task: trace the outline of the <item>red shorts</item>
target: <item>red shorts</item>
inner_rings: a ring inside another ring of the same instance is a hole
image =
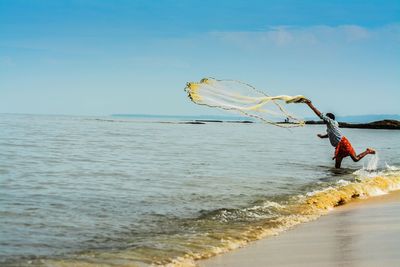
[[[335,152],[333,159],[338,158],[344,158],[348,156],[356,154],[351,144],[345,136],[343,136],[340,141],[336,147]]]

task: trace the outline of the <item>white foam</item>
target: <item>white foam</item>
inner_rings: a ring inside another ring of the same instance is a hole
[[[362,178],[371,178],[375,177],[382,174],[380,173],[382,172],[374,171],[369,171],[365,168],[363,166],[363,168],[358,170],[352,173],[357,176],[356,179],[361,179],[362,181]]]
[[[390,171],[399,171],[400,169],[400,168],[395,166],[391,166],[385,162],[386,169]]]
[[[388,192],[386,192],[378,188],[376,188],[374,189],[369,191],[369,195],[372,196],[379,196],[388,194]]]
[[[319,190],[315,190],[311,192],[307,192],[306,195],[308,197],[314,196],[315,195],[319,193],[325,192],[330,190],[334,190],[335,188],[331,186],[330,186],[328,187],[327,187],[323,189]]]
[[[336,183],[341,186],[344,186],[350,184],[350,182],[346,180],[341,179],[336,182]]]

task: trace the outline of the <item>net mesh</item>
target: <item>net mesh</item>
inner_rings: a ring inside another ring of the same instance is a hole
[[[304,121],[289,113],[284,106],[291,103],[303,103],[307,100],[303,95],[292,96],[284,95],[270,96],[265,93],[246,83],[234,80],[219,80],[212,78],[205,78],[198,82],[187,82],[185,90],[192,101],[197,104],[239,113],[243,115],[257,119],[265,123],[271,124],[283,127],[294,127],[304,125]]]

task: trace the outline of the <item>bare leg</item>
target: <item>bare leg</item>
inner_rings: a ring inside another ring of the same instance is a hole
[[[357,162],[367,155],[370,154],[375,154],[375,151],[373,149],[367,148],[366,150],[358,155],[353,154],[351,155],[350,155],[353,161],[356,162]]]
[[[341,167],[341,163],[343,159],[342,157],[336,157],[335,164],[335,168],[340,168]]]

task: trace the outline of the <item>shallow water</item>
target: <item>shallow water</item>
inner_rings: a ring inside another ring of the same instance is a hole
[[[225,233],[231,237],[230,229],[241,229],[254,222],[268,222],[282,215],[279,206],[298,201],[296,197],[337,184],[340,180],[354,181],[357,175],[352,173],[368,165],[368,158],[356,164],[349,159],[343,160],[343,170],[334,170],[332,158],[333,150],[328,141],[317,138],[316,134],[325,132],[324,126],[309,126],[290,130],[259,124],[210,123],[202,125],[137,121],[126,119],[84,117],[16,115],[2,114],[0,119],[0,264],[5,265],[23,264],[34,259],[74,259],[90,253],[98,255],[97,263],[111,264],[116,252],[130,250],[129,259],[124,255],[126,261],[151,263],[151,258],[162,259],[178,256],[195,250],[197,237]],[[342,129],[358,153],[370,146],[379,152],[378,170],[386,169],[385,163],[391,166],[400,166],[400,135],[398,131],[376,130]]]

